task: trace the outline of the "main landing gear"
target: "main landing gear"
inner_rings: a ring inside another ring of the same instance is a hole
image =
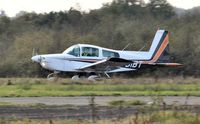
[[[84,79],[91,81],[95,81],[102,80],[101,75],[99,74],[93,73],[91,73],[83,76],[83,74],[78,74],[74,75],[71,79],[75,81],[81,80]],[[58,79],[58,74],[59,72],[58,71],[54,71],[54,72],[49,74],[47,77],[48,80],[53,81],[57,81]],[[110,77],[105,71],[104,75],[105,74],[106,77],[107,75],[107,78],[111,78]]]
[[[102,80],[101,75],[99,74],[94,73],[90,73],[90,74],[86,76],[80,75],[75,75],[70,79],[75,80],[79,80],[86,79],[90,81],[93,81]],[[110,77],[105,71],[104,75],[105,74],[106,77],[107,75],[107,78],[111,78]]]
[[[74,75],[71,79],[75,81],[79,80],[86,79],[90,81],[93,81],[100,80],[100,76],[96,75],[91,75],[88,77],[76,75]]]

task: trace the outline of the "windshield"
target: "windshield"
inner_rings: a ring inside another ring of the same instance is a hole
[[[67,54],[75,56],[80,56],[80,47],[77,45],[73,46],[72,46],[67,49],[62,53]]]

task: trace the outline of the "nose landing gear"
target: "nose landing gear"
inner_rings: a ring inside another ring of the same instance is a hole
[[[60,72],[56,72],[56,71],[52,73],[50,73],[47,77],[47,79],[51,81],[55,81],[58,80],[58,75],[56,75]]]
[[[76,80],[80,80],[80,79],[79,75],[74,75],[71,79],[75,81]]]

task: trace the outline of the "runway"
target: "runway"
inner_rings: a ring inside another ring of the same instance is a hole
[[[35,104],[39,103],[47,105],[58,105],[56,106],[64,105],[68,105],[83,106],[87,105],[90,103],[91,97],[87,97],[83,96],[84,97],[0,97],[0,102],[6,102],[16,104]],[[119,100],[131,101],[132,100],[139,100],[144,102],[148,104],[150,104],[155,100],[152,100],[158,97],[144,96],[104,96],[95,96],[95,98],[94,100],[97,105],[103,106],[108,105],[108,104],[110,101]],[[183,105],[200,105],[200,97],[190,96],[191,97],[181,96],[165,96],[161,97],[158,98],[162,99],[168,105],[174,105],[172,104]]]

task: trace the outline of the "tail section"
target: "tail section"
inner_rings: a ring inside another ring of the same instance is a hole
[[[170,63],[169,60],[170,62],[169,47],[169,35],[168,31],[162,30],[158,30],[156,33],[151,46],[149,51],[151,54],[151,59],[148,61],[145,62],[150,63],[154,65],[158,65],[171,66],[179,66],[182,64],[176,63]]]
[[[169,36],[168,31],[162,30],[158,30],[156,33],[155,37],[154,38],[151,46],[149,51],[151,54],[152,55],[150,61],[154,63],[157,62],[165,62],[169,61]]]

